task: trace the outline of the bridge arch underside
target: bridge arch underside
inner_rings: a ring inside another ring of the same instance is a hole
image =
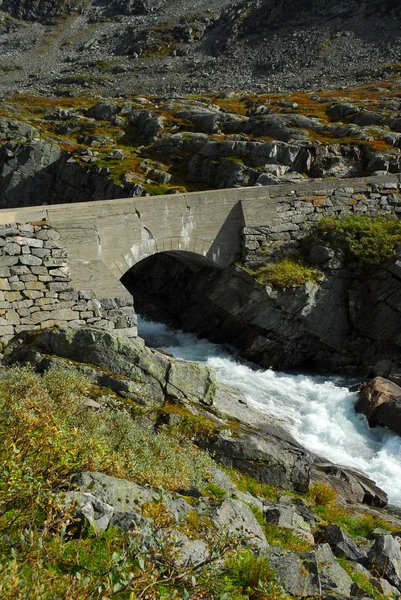
[[[194,252],[183,250],[169,250],[161,252],[157,252],[140,260],[124,273],[120,281],[133,297],[136,311],[143,316],[162,321],[177,327],[181,327],[179,315],[184,307],[188,309],[193,302],[193,297],[197,297],[199,285],[206,281],[212,282],[222,272],[222,268],[209,257]]]
[[[224,267],[228,266],[237,259],[237,255],[233,255],[232,248],[227,246],[227,244],[221,244],[214,240],[201,239],[196,237],[170,236],[155,239],[151,236],[146,237],[138,244],[134,244],[124,256],[122,261],[118,266],[122,276],[129,269],[143,260],[156,254],[176,252],[191,254],[206,258],[210,262],[220,267]]]

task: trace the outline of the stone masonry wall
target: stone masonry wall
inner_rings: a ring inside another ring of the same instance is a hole
[[[97,298],[92,291],[76,291],[72,288],[69,268],[67,263],[68,253],[62,246],[59,233],[46,224],[30,224],[0,225],[0,342],[6,343],[16,334],[22,331],[48,327],[60,324],[82,325],[89,324],[109,329],[123,329],[125,333],[132,336],[136,336],[136,318],[131,297],[111,298]]]
[[[312,225],[322,217],[333,216],[340,216],[349,214],[379,216],[390,216],[401,218],[401,183],[389,182],[377,184],[362,184],[357,187],[341,187],[331,190],[320,190],[310,195],[290,193],[285,196],[276,196],[277,208],[277,216],[268,224],[261,224],[257,226],[245,226],[243,230],[243,262],[250,266],[269,260],[274,260],[286,255],[297,254],[299,246],[299,240],[303,238]]]

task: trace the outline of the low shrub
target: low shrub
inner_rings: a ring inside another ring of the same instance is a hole
[[[104,407],[100,414],[85,408],[85,401],[91,394],[91,385],[80,372],[68,369],[53,369],[41,376],[28,367],[14,367],[5,372],[0,381],[0,529],[7,530],[14,524],[27,526],[39,521],[52,520],[54,527],[54,516],[60,509],[60,491],[69,487],[72,476],[79,471],[101,471],[114,476],[130,479],[142,484],[173,489],[180,488],[201,487],[205,482],[212,462],[208,454],[200,450],[179,433],[173,433],[162,427],[156,435],[152,429],[137,425],[128,412]]]
[[[257,269],[246,269],[260,284],[282,289],[290,287],[298,287],[308,282],[318,283],[323,278],[323,274],[317,269],[310,267],[300,259],[296,258],[285,258],[276,263],[269,263],[262,266]]]
[[[311,500],[315,506],[320,507],[330,507],[336,502],[337,498],[337,492],[330,485],[325,482],[317,481],[310,486],[308,495]]]
[[[224,578],[218,582],[219,587],[216,591],[220,594],[218,597],[225,600],[268,600],[283,599],[285,597],[278,584],[275,574],[270,567],[268,558],[264,556],[257,556],[248,550],[244,550],[226,561]]]
[[[396,255],[397,249],[401,244],[401,221],[392,218],[376,217],[365,215],[350,215],[344,218],[324,218],[318,221],[313,231],[314,235],[321,238],[330,245],[344,250],[349,259],[356,259],[365,265],[376,266]]]

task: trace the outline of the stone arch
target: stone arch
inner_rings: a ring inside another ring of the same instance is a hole
[[[221,258],[222,254],[219,247],[214,240],[207,240],[194,237],[172,236],[168,236],[156,239],[149,236],[145,240],[143,237],[141,242],[130,247],[127,253],[124,254],[119,261],[114,261],[115,265],[122,276],[129,269],[144,259],[156,254],[164,252],[181,251],[196,254],[207,258],[218,266],[222,266]]]
[[[183,302],[185,297],[191,297],[187,293],[189,289],[196,294],[197,286],[205,276],[207,278],[217,276],[222,272],[222,267],[204,254],[180,249],[176,250],[172,249],[154,253],[143,258],[127,270],[120,278],[120,282],[133,297],[138,313],[144,316],[148,314],[152,306],[157,307],[164,311],[163,305],[166,298],[177,297],[179,302]],[[171,301],[166,304],[171,308]]]

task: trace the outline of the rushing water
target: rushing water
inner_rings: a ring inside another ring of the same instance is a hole
[[[354,467],[366,473],[388,494],[390,503],[401,506],[401,437],[382,428],[370,429],[364,417],[356,414],[353,409],[355,394],[351,393],[340,378],[327,378],[305,375],[291,375],[270,370],[255,369],[243,363],[237,362],[220,346],[179,331],[173,331],[163,324],[139,320],[139,333],[150,345],[163,348],[178,357],[202,362],[215,368],[218,380],[242,390],[250,404],[281,422],[306,448],[337,463]]]

